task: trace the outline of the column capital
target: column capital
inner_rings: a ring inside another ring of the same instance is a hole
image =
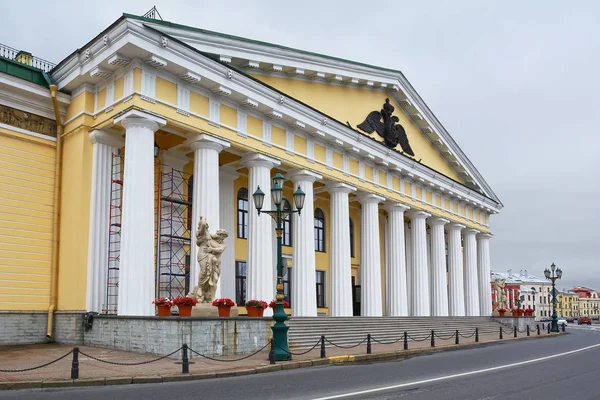
[[[221,179],[225,179],[233,181],[237,179],[240,175],[235,168],[229,167],[225,166],[227,167],[221,167],[219,170],[219,178]]]
[[[414,218],[419,219],[417,218],[421,218],[425,219],[431,216],[431,214],[424,211],[419,210],[415,209],[411,209],[407,214],[408,217],[412,219]]]
[[[138,110],[131,110],[118,117],[113,120],[115,124],[120,124],[127,129],[131,127],[138,126],[150,129],[155,132],[161,127],[166,125],[166,120],[158,116],[144,111]]]
[[[162,152],[161,156],[163,162],[171,167],[175,170],[179,171],[183,171],[184,167],[190,160],[184,153],[170,150],[171,151]]]
[[[338,182],[334,182],[336,183],[332,183],[325,185],[324,189],[330,193],[334,193],[338,192],[343,193],[350,193],[357,190],[357,188],[353,186],[344,183]]]
[[[322,175],[313,172],[305,169],[295,169],[290,171],[290,174],[285,178],[294,182],[301,180],[313,182],[322,179]]]
[[[400,212],[405,212],[410,209],[410,207],[404,204],[392,201],[386,201],[383,205],[385,210],[389,213],[393,211]]]
[[[189,147],[194,151],[201,148],[210,148],[215,150],[219,152],[226,148],[230,147],[230,143],[228,141],[221,139],[205,134],[199,134],[189,143]]]
[[[280,161],[272,157],[257,153],[253,153],[243,157],[239,162],[247,167],[251,167],[260,166],[268,168],[272,168],[281,164]]]
[[[431,217],[426,221],[431,225],[445,225],[449,223],[449,220],[439,217]]]
[[[462,231],[464,235],[475,235],[479,233],[481,232],[475,229],[469,228],[464,228]]]
[[[125,142],[124,138],[119,134],[114,132],[103,130],[94,130],[89,132],[89,138],[93,144],[103,144],[108,146],[115,147],[119,148],[124,146]]]
[[[486,239],[490,240],[489,239],[493,238],[494,235],[490,233],[484,233],[486,232],[481,233],[481,232],[477,234],[477,237],[479,240]]]
[[[378,203],[382,202],[386,200],[384,197],[370,193],[364,193],[357,196],[357,199],[361,204]]]
[[[455,231],[453,230],[459,231],[465,228],[465,225],[457,224],[459,223],[452,223],[454,222],[447,224],[446,227],[449,230]]]

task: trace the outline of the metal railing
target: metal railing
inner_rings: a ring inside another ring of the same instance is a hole
[[[56,66],[56,64],[50,62],[40,58],[33,56],[27,55],[28,61],[27,63],[23,62],[23,64],[42,70],[44,72],[48,72]],[[6,58],[11,60],[18,61],[17,57],[21,51],[10,47],[0,43],[0,57]]]

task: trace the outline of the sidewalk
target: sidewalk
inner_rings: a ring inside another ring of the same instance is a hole
[[[409,350],[403,351],[403,340],[393,344],[372,344],[372,354],[366,354],[366,343],[351,349],[346,349],[331,347],[326,347],[326,358],[320,358],[320,346],[304,355],[294,355],[292,361],[281,361],[273,365],[269,364],[267,351],[263,351],[244,360],[228,362],[210,360],[197,356],[190,352],[189,374],[182,374],[181,355],[177,359],[170,357],[153,362],[134,366],[108,364],[94,360],[82,354],[79,355],[79,380],[70,380],[71,374],[72,355],[70,354],[61,360],[42,368],[24,372],[0,372],[0,389],[16,389],[50,387],[89,386],[176,381],[235,376],[343,362],[352,362],[370,360],[388,360],[404,358],[411,355],[434,351],[440,351],[480,345],[474,342],[474,337],[468,338],[459,337],[460,345],[455,345],[455,338],[441,340],[436,337],[435,342],[436,347],[432,349],[430,339],[420,342],[408,341]],[[17,346],[0,346],[0,370],[24,369],[40,365],[54,360],[68,353],[74,348],[70,345],[48,344]],[[79,346],[80,351],[102,360],[118,363],[131,363],[152,361],[159,357],[153,355],[149,355],[84,346]],[[527,339],[524,333],[520,333],[515,340],[512,333],[506,332],[503,340],[499,340],[498,334],[481,335],[478,342],[483,343]],[[549,337],[558,335],[543,333],[539,336],[533,330],[529,339]],[[244,355],[213,357],[221,360],[236,360]],[[293,354],[303,350],[292,350]]]

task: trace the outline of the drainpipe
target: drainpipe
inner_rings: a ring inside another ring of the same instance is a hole
[[[57,127],[56,157],[55,162],[55,175],[53,214],[52,243],[51,268],[51,277],[50,300],[47,319],[47,333],[46,337],[47,341],[53,341],[53,322],[54,312],[56,309],[57,299],[58,260],[60,225],[60,199],[62,159],[62,139],[63,129],[57,97],[57,85],[53,84],[49,86]]]

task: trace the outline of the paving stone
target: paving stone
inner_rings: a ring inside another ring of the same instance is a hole
[[[289,362],[287,363],[283,363],[282,365],[282,369],[284,370],[295,369],[299,368],[299,366],[297,362]]]
[[[43,382],[41,381],[14,381],[16,382],[12,382],[12,386],[11,389],[22,389],[37,388],[41,388]]]
[[[239,376],[246,375],[256,374],[256,369],[254,368],[252,368],[250,369],[236,370],[235,372],[235,376]]]
[[[84,379],[79,379],[73,380],[73,386],[103,386],[107,383],[106,382],[105,378],[82,378]]]
[[[282,365],[280,364],[273,364],[275,365],[271,365],[261,366],[256,368],[256,372],[259,373],[268,372],[272,372],[277,371],[282,369]]]
[[[167,376],[163,376],[163,382],[167,382],[184,381],[194,380],[194,375],[188,373],[188,374],[173,375]]]
[[[106,378],[105,381],[105,385],[114,385],[131,384],[133,378],[131,377],[118,377],[114,378]]]
[[[68,387],[72,387],[73,385],[73,380],[69,379],[67,380],[51,380],[43,381],[42,383],[42,387],[45,388],[53,388]]]
[[[163,382],[163,380],[162,376],[134,376],[131,382],[135,384],[140,383],[159,383]]]
[[[299,361],[297,362],[298,366],[298,368],[303,368],[312,366],[312,361],[308,360],[306,361]]]
[[[196,373],[192,374],[194,380],[211,379],[216,377],[216,373],[212,372],[208,372],[210,373]]]

